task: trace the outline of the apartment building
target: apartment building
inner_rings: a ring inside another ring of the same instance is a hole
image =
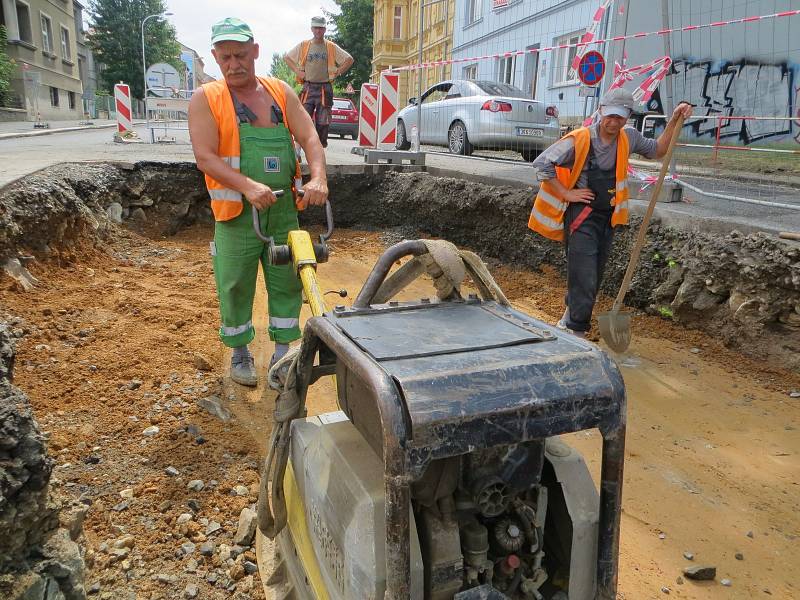
[[[8,32],[8,54],[20,66],[12,80],[12,104],[26,111],[28,120],[35,120],[38,114],[44,120],[66,120],[79,119],[83,116],[82,85],[78,63],[79,59],[74,2],[70,0],[0,0],[0,21]]]
[[[377,83],[380,72],[388,68],[419,63],[419,0],[376,0],[374,7],[373,56],[371,80]],[[425,8],[422,40],[423,44],[423,61],[439,60],[452,57],[453,23],[456,7],[456,0],[442,0]],[[401,106],[406,103],[409,97],[418,96],[418,70],[401,74],[399,95]],[[434,69],[425,69],[422,73],[422,89],[442,79],[450,78],[450,65]]]

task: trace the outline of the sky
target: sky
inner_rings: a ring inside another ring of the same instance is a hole
[[[292,0],[281,2],[263,0],[166,0],[167,12],[175,13],[167,18],[177,30],[177,40],[195,50],[203,59],[205,72],[220,79],[220,71],[211,54],[210,32],[212,24],[226,17],[237,17],[249,24],[260,47],[260,57],[256,64],[260,75],[267,75],[273,52],[286,52],[302,40],[311,38],[310,21],[313,16],[323,16],[322,8],[334,12],[339,12],[332,0]]]

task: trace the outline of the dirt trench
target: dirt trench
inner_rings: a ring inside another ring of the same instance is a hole
[[[205,202],[162,187],[170,180],[191,191],[200,181],[195,169],[180,164],[154,173],[145,165],[104,174],[109,185],[93,187],[81,179],[93,171],[65,165],[60,168],[68,183],[38,180],[50,207],[28,206],[36,231],[12,216],[23,209],[0,192],[3,224],[16,223],[20,233],[4,236],[4,257],[32,253],[36,259],[27,264],[41,284],[28,292],[8,276],[0,275],[0,307],[23,336],[18,343],[14,384],[28,397],[55,466],[50,489],[88,507],[81,542],[86,563],[86,588],[105,598],[171,598],[196,592],[201,598],[261,598],[252,549],[234,544],[241,512],[254,503],[258,461],[270,423],[270,403],[260,392],[234,393],[221,381],[227,358],[216,338],[216,305],[207,244],[212,234]],[[629,425],[620,573],[621,598],[663,598],[662,586],[679,598],[795,597],[798,568],[792,549],[800,532],[797,516],[800,409],[788,392],[800,388],[797,374],[773,368],[724,347],[721,340],[652,315],[639,314],[632,354],[622,362],[629,398]],[[382,249],[401,238],[432,233],[468,245],[495,259],[491,269],[517,307],[551,323],[560,312],[564,285],[558,272],[559,248],[529,249],[542,272],[523,267],[533,259],[522,251],[510,266],[499,262],[505,245],[479,233],[458,231],[463,210],[500,235],[504,230],[490,220],[490,213],[504,210],[508,221],[528,203],[524,191],[486,189],[481,203],[457,194],[459,182],[441,181],[434,191],[413,177],[390,174],[380,179],[332,180],[339,224],[353,226],[370,216],[369,230],[338,230],[334,237],[331,262],[319,268],[324,289],[347,288],[352,298]],[[699,585],[680,579],[684,551],[718,567],[719,578],[732,578],[731,589],[715,583]],[[593,431],[571,436],[597,477],[600,437]],[[313,413],[336,407],[329,385],[314,388],[308,405]],[[449,188],[461,208],[436,211],[426,205],[426,196]],[[81,201],[96,224],[78,217],[68,228],[57,225]],[[127,228],[121,228],[106,218],[111,198],[119,203]],[[272,350],[262,334],[256,341],[257,364],[262,370]],[[399,204],[403,185],[421,189],[405,210]],[[265,297],[258,293],[257,326],[263,333]],[[229,408],[231,419],[206,410],[213,405]],[[409,293],[429,295],[422,281]],[[506,201],[486,208],[499,193]],[[201,554],[201,546],[211,543],[212,554]],[[308,214],[307,221],[317,223],[320,215]]]

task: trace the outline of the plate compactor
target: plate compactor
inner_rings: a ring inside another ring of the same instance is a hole
[[[272,571],[263,574],[281,599],[358,600],[364,599],[487,600],[519,599],[578,600],[615,598],[625,431],[625,389],[616,365],[597,346],[561,331],[512,308],[477,256],[444,242],[403,241],[384,251],[352,305],[325,309],[314,275],[316,260],[307,233],[305,242],[274,249],[275,261],[294,262],[315,316],[306,321],[301,346],[270,370],[271,385],[278,390],[274,426],[259,499],[260,532],[276,540]],[[582,457],[556,436],[593,428],[598,428],[603,438],[599,496]],[[334,375],[340,411],[306,418],[305,401],[309,387],[321,377]],[[423,272],[433,276],[438,297],[401,303],[390,298]],[[468,274],[480,293],[462,296],[460,283]],[[415,257],[389,276],[390,267],[409,256]],[[322,238],[315,249],[328,255]]]

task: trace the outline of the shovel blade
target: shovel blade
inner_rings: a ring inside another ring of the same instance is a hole
[[[611,312],[598,315],[598,321],[601,337],[612,350],[619,353],[625,352],[629,347],[631,339],[631,317],[630,313]]]

